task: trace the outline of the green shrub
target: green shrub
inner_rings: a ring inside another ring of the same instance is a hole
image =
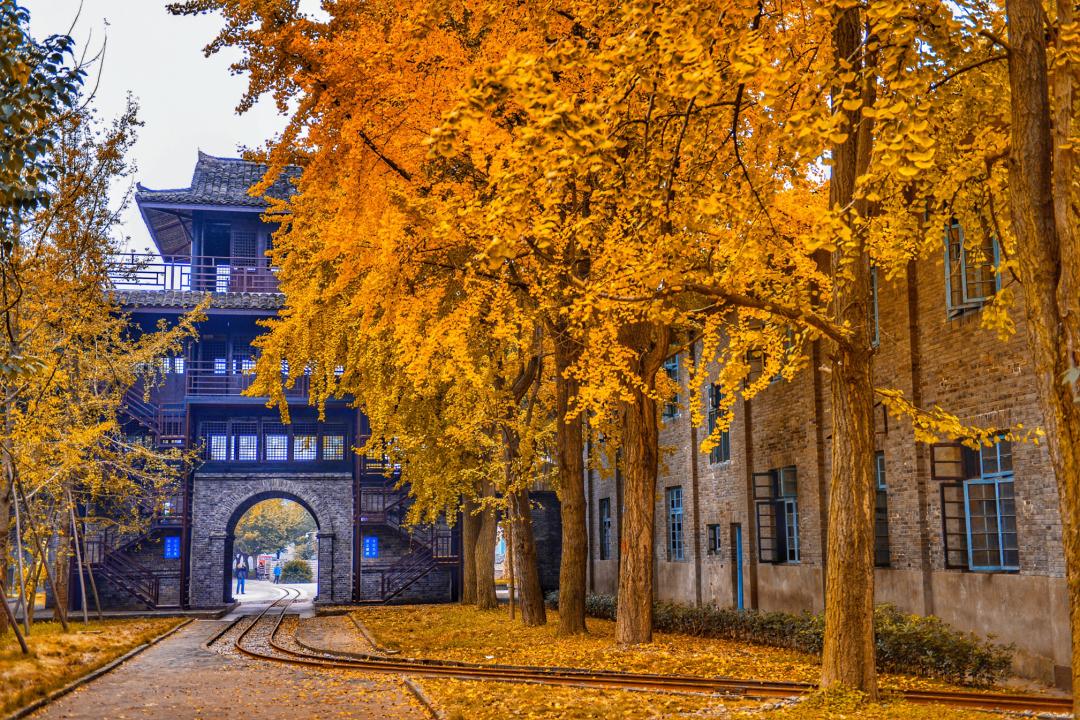
[[[955,630],[938,618],[907,614],[889,604],[876,606],[874,621],[877,665],[880,671],[899,672],[943,679],[954,683],[978,685],[990,684],[1007,673],[1012,662],[1013,647],[999,645],[970,633]],[[824,614],[772,612],[706,606],[696,607],[664,602],[654,604],[654,628],[659,631],[761,644],[821,655],[824,633]],[[587,595],[585,604],[587,616],[610,620],[616,619],[617,599],[609,595]],[[558,591],[546,595],[546,602],[555,609],[558,605]]]
[[[283,564],[282,569],[281,582],[286,583],[308,583],[313,582],[313,574],[310,566],[306,561],[297,559],[287,561]]]

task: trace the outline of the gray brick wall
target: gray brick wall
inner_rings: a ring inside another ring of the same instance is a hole
[[[284,473],[268,474],[246,473],[196,474],[194,479],[190,585],[190,601],[193,607],[210,607],[222,605],[228,534],[247,508],[263,499],[284,498],[298,501],[310,510],[318,524],[319,602],[348,602],[352,597],[353,497],[351,475]]]

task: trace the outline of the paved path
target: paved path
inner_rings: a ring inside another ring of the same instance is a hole
[[[264,609],[269,605],[282,598],[283,594],[283,588],[292,588],[301,592],[301,596],[290,605],[290,613],[298,613],[302,618],[313,617],[314,613],[313,601],[317,587],[314,583],[300,584],[275,584],[267,581],[251,580],[246,583],[245,593],[241,595],[234,593],[234,597],[240,604],[224,618],[231,621],[237,617],[258,612]]]
[[[400,679],[384,676],[366,676],[358,672],[301,668],[203,649],[203,642],[227,624],[223,621],[198,620],[115,670],[64,697],[30,717],[39,719],[120,720],[151,718],[155,720],[184,720],[229,718],[281,720],[334,719],[352,718],[364,720],[425,720],[428,716],[404,687]]]

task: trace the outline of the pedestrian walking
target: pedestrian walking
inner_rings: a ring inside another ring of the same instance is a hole
[[[282,571],[281,565],[276,565],[273,569],[274,584],[280,584],[280,580]]]
[[[236,592],[239,594],[245,594],[245,583],[247,575],[247,566],[242,562],[237,564],[235,573],[236,577]]]

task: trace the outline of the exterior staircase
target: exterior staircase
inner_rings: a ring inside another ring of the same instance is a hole
[[[153,401],[147,401],[143,393],[142,383],[138,383],[125,391],[122,408],[128,417],[149,433],[156,448],[185,448],[187,443],[186,422],[186,412],[183,403],[167,403],[159,405]]]
[[[144,566],[132,557],[132,552],[141,543],[154,537],[155,532],[180,520],[180,514],[155,517],[149,528],[145,532],[121,534],[112,526],[88,534],[85,541],[86,551],[85,562],[96,577],[102,577],[136,601],[152,609],[179,606],[178,598],[171,602],[163,602],[161,594],[162,581],[177,579],[180,573],[164,570],[153,570]]]
[[[365,602],[376,603],[385,603],[399,596],[416,583],[438,569],[457,565],[459,558],[453,542],[453,531],[446,527],[433,526],[407,527],[403,522],[410,503],[406,490],[385,485],[378,487],[365,487],[361,489],[361,526],[381,525],[398,534],[408,545],[408,551],[387,566],[361,571],[366,574],[378,572],[380,576],[378,596],[365,598]]]

